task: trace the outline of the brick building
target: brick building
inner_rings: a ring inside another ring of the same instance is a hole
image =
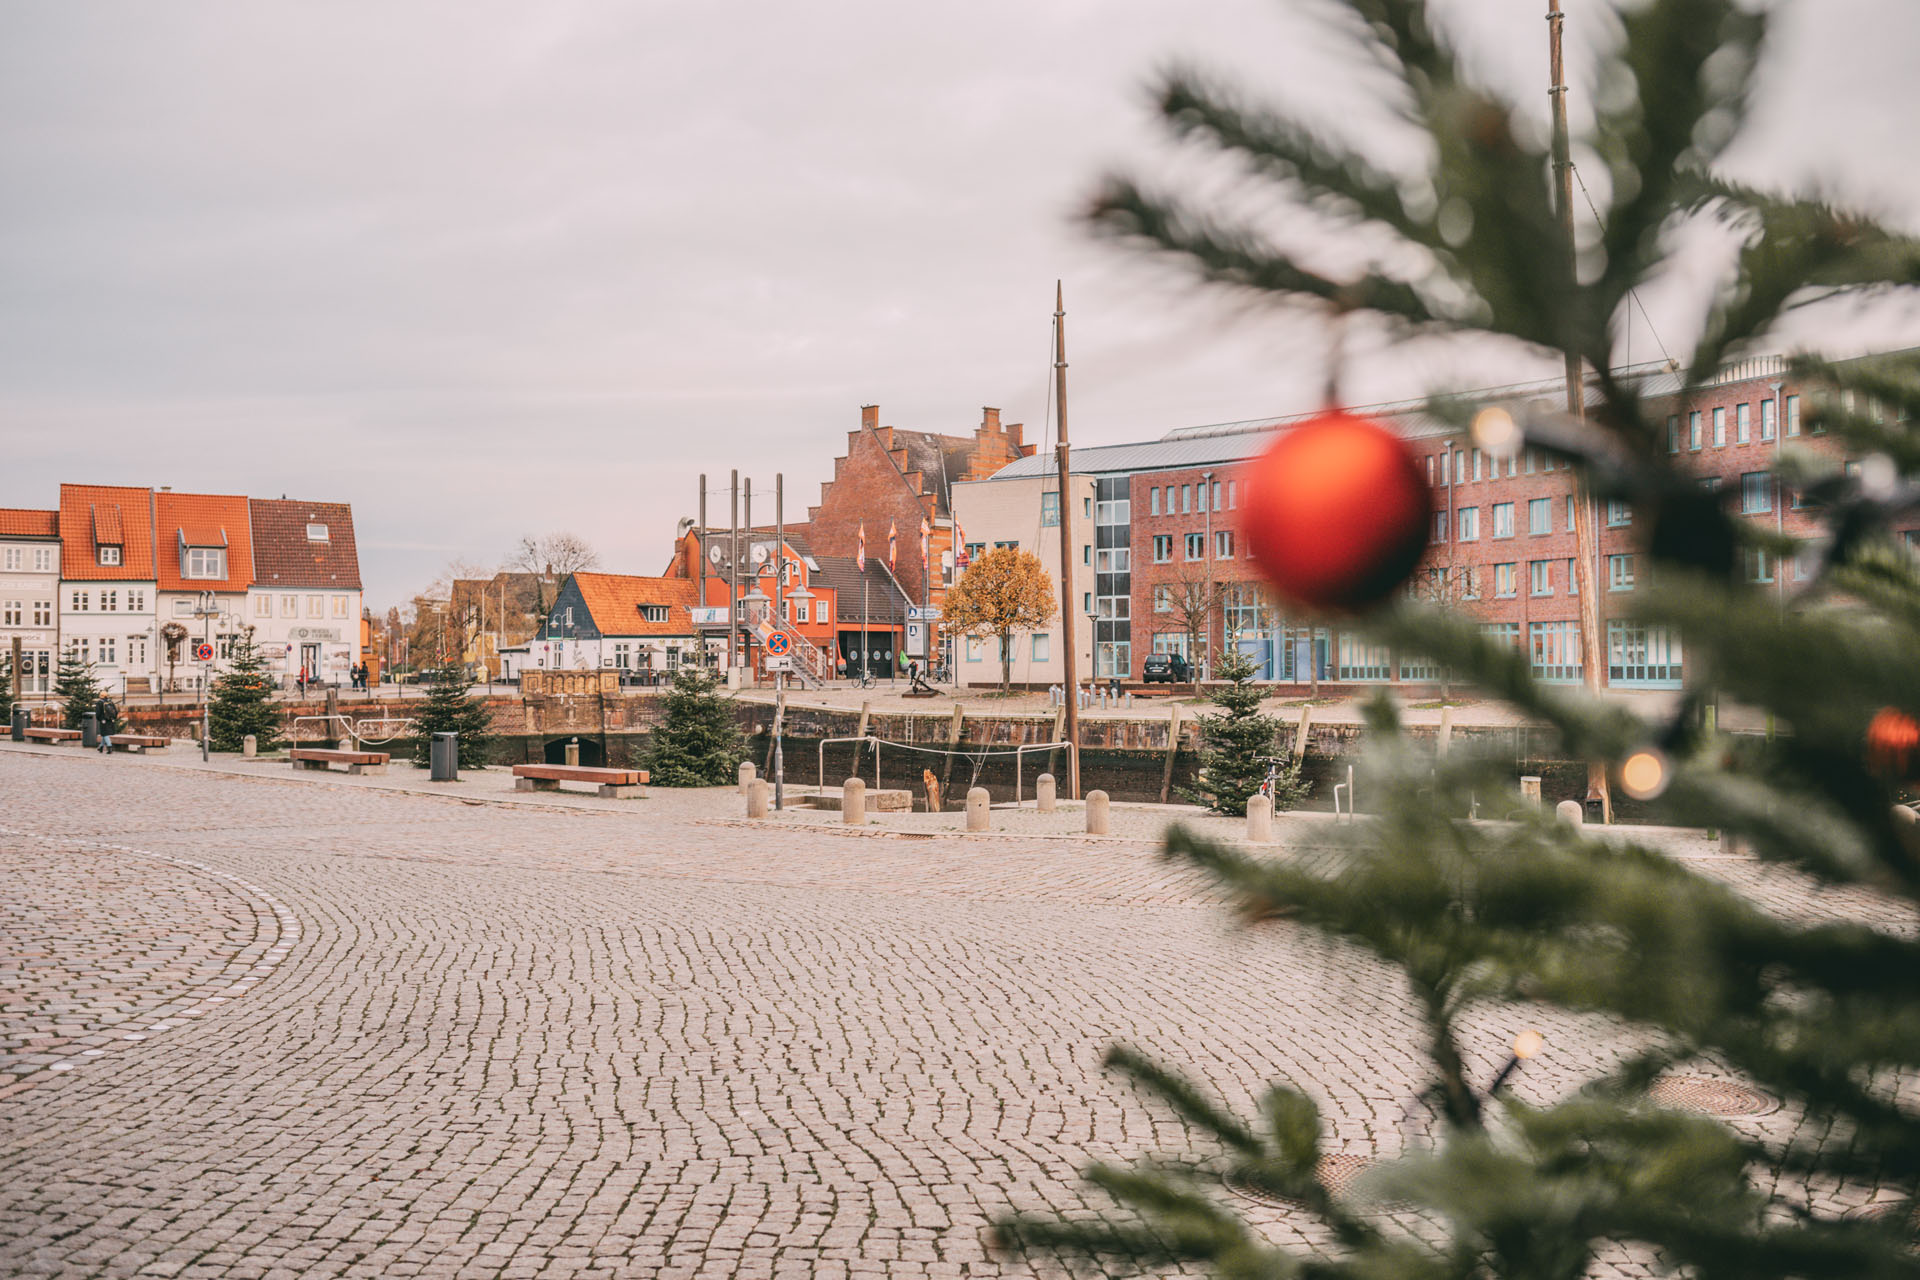
[[[1266,592],[1238,542],[1239,465],[1259,452],[1274,432],[1311,414],[1173,431],[1160,440],[1077,450],[1074,472],[1095,482],[1096,618],[1075,620],[1094,633],[1095,673],[1138,676],[1147,653],[1159,651],[1214,653],[1229,641],[1254,659],[1262,678],[1282,683],[1432,683],[1441,675],[1419,655],[1390,653],[1355,632],[1286,616]],[[1583,678],[1570,471],[1531,451],[1498,463],[1425,412],[1423,400],[1363,409],[1398,429],[1415,449],[1433,484],[1435,513],[1431,547],[1409,590],[1436,603],[1469,610],[1493,633],[1525,652],[1536,677],[1573,684]],[[1790,535],[1814,533],[1814,522],[1770,474],[1781,447],[1833,448],[1803,420],[1803,394],[1786,379],[1784,361],[1762,358],[1731,366],[1709,385],[1688,389],[1665,368],[1630,369],[1653,413],[1665,417],[1668,449],[1706,486],[1726,489],[1730,510]],[[1678,688],[1685,662],[1682,637],[1625,616],[1645,569],[1631,510],[1617,503],[1599,511],[1596,561],[1606,685],[1623,688]],[[1785,593],[1793,570],[1755,552],[1744,567],[1749,580]],[[1473,398],[1510,403],[1557,397],[1561,384],[1554,382],[1488,389]],[[1032,458],[1011,464],[995,483],[1051,473],[1051,459]],[[968,538],[990,542],[1021,535],[1022,521],[1009,520],[1005,528],[968,526]],[[1191,622],[1189,601],[1204,606]]]

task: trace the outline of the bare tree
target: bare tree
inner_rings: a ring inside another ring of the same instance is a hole
[[[593,570],[600,566],[599,554],[583,539],[569,532],[554,532],[542,536],[528,535],[522,537],[507,562],[507,568],[531,575],[534,582],[533,616],[544,617],[552,603],[547,591],[549,583],[557,584],[573,573]]]
[[[1155,586],[1151,603],[1152,613],[1157,620],[1165,614],[1170,626],[1155,626],[1156,631],[1184,635],[1193,689],[1198,692],[1202,660],[1211,637],[1211,619],[1221,608],[1229,584],[1212,580],[1203,570],[1195,566],[1181,566],[1173,581]]]

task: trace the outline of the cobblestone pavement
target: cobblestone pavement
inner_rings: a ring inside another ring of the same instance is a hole
[[[824,827],[745,825],[730,790],[617,804],[519,805],[374,787],[373,780],[220,772],[134,759],[0,750],[0,1015],[0,1274],[207,1276],[941,1276],[1029,1274],[985,1246],[984,1223],[1008,1209],[1097,1210],[1080,1167],[1185,1145],[1181,1128],[1099,1071],[1100,1054],[1120,1039],[1180,1066],[1241,1109],[1271,1079],[1291,1078],[1321,1099],[1334,1149],[1389,1156],[1406,1142],[1406,1100],[1421,1083],[1421,1027],[1395,981],[1367,958],[1283,925],[1237,930],[1191,878],[1136,841],[855,837]],[[1631,1044],[1600,1021],[1528,1011],[1550,1048],[1520,1079],[1522,1096],[1555,1098]],[[1703,860],[1761,898],[1809,916],[1873,916],[1878,907],[1848,895],[1809,895],[1749,863]],[[1492,1010],[1465,1032],[1474,1072],[1490,1076],[1522,1015]],[[1246,1204],[1246,1214],[1279,1241],[1320,1243],[1312,1225],[1282,1209]],[[1777,1113],[1732,1122],[1768,1133],[1795,1121]]]

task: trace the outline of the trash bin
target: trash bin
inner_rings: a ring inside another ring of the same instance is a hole
[[[81,729],[82,736],[81,745],[87,749],[96,749],[99,745],[99,719],[97,713],[89,711],[83,714]]]
[[[16,742],[22,742],[26,740],[25,731],[30,723],[30,713],[27,707],[16,704],[12,710],[10,735],[12,740]]]
[[[458,781],[458,747],[457,734],[452,732],[438,732],[433,735],[430,747],[430,781]]]

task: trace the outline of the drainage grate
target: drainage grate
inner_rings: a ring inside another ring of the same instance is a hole
[[[1779,1102],[1759,1090],[1727,1080],[1696,1076],[1668,1076],[1656,1081],[1647,1092],[1650,1099],[1664,1107],[1722,1117],[1759,1116],[1778,1110]]]
[[[1376,1163],[1371,1158],[1349,1153],[1333,1153],[1322,1157],[1318,1166],[1319,1177],[1335,1197],[1343,1197],[1355,1181]],[[1275,1194],[1253,1184],[1241,1175],[1231,1174],[1224,1180],[1228,1189],[1246,1198],[1262,1204],[1288,1208],[1300,1207],[1300,1201]]]

